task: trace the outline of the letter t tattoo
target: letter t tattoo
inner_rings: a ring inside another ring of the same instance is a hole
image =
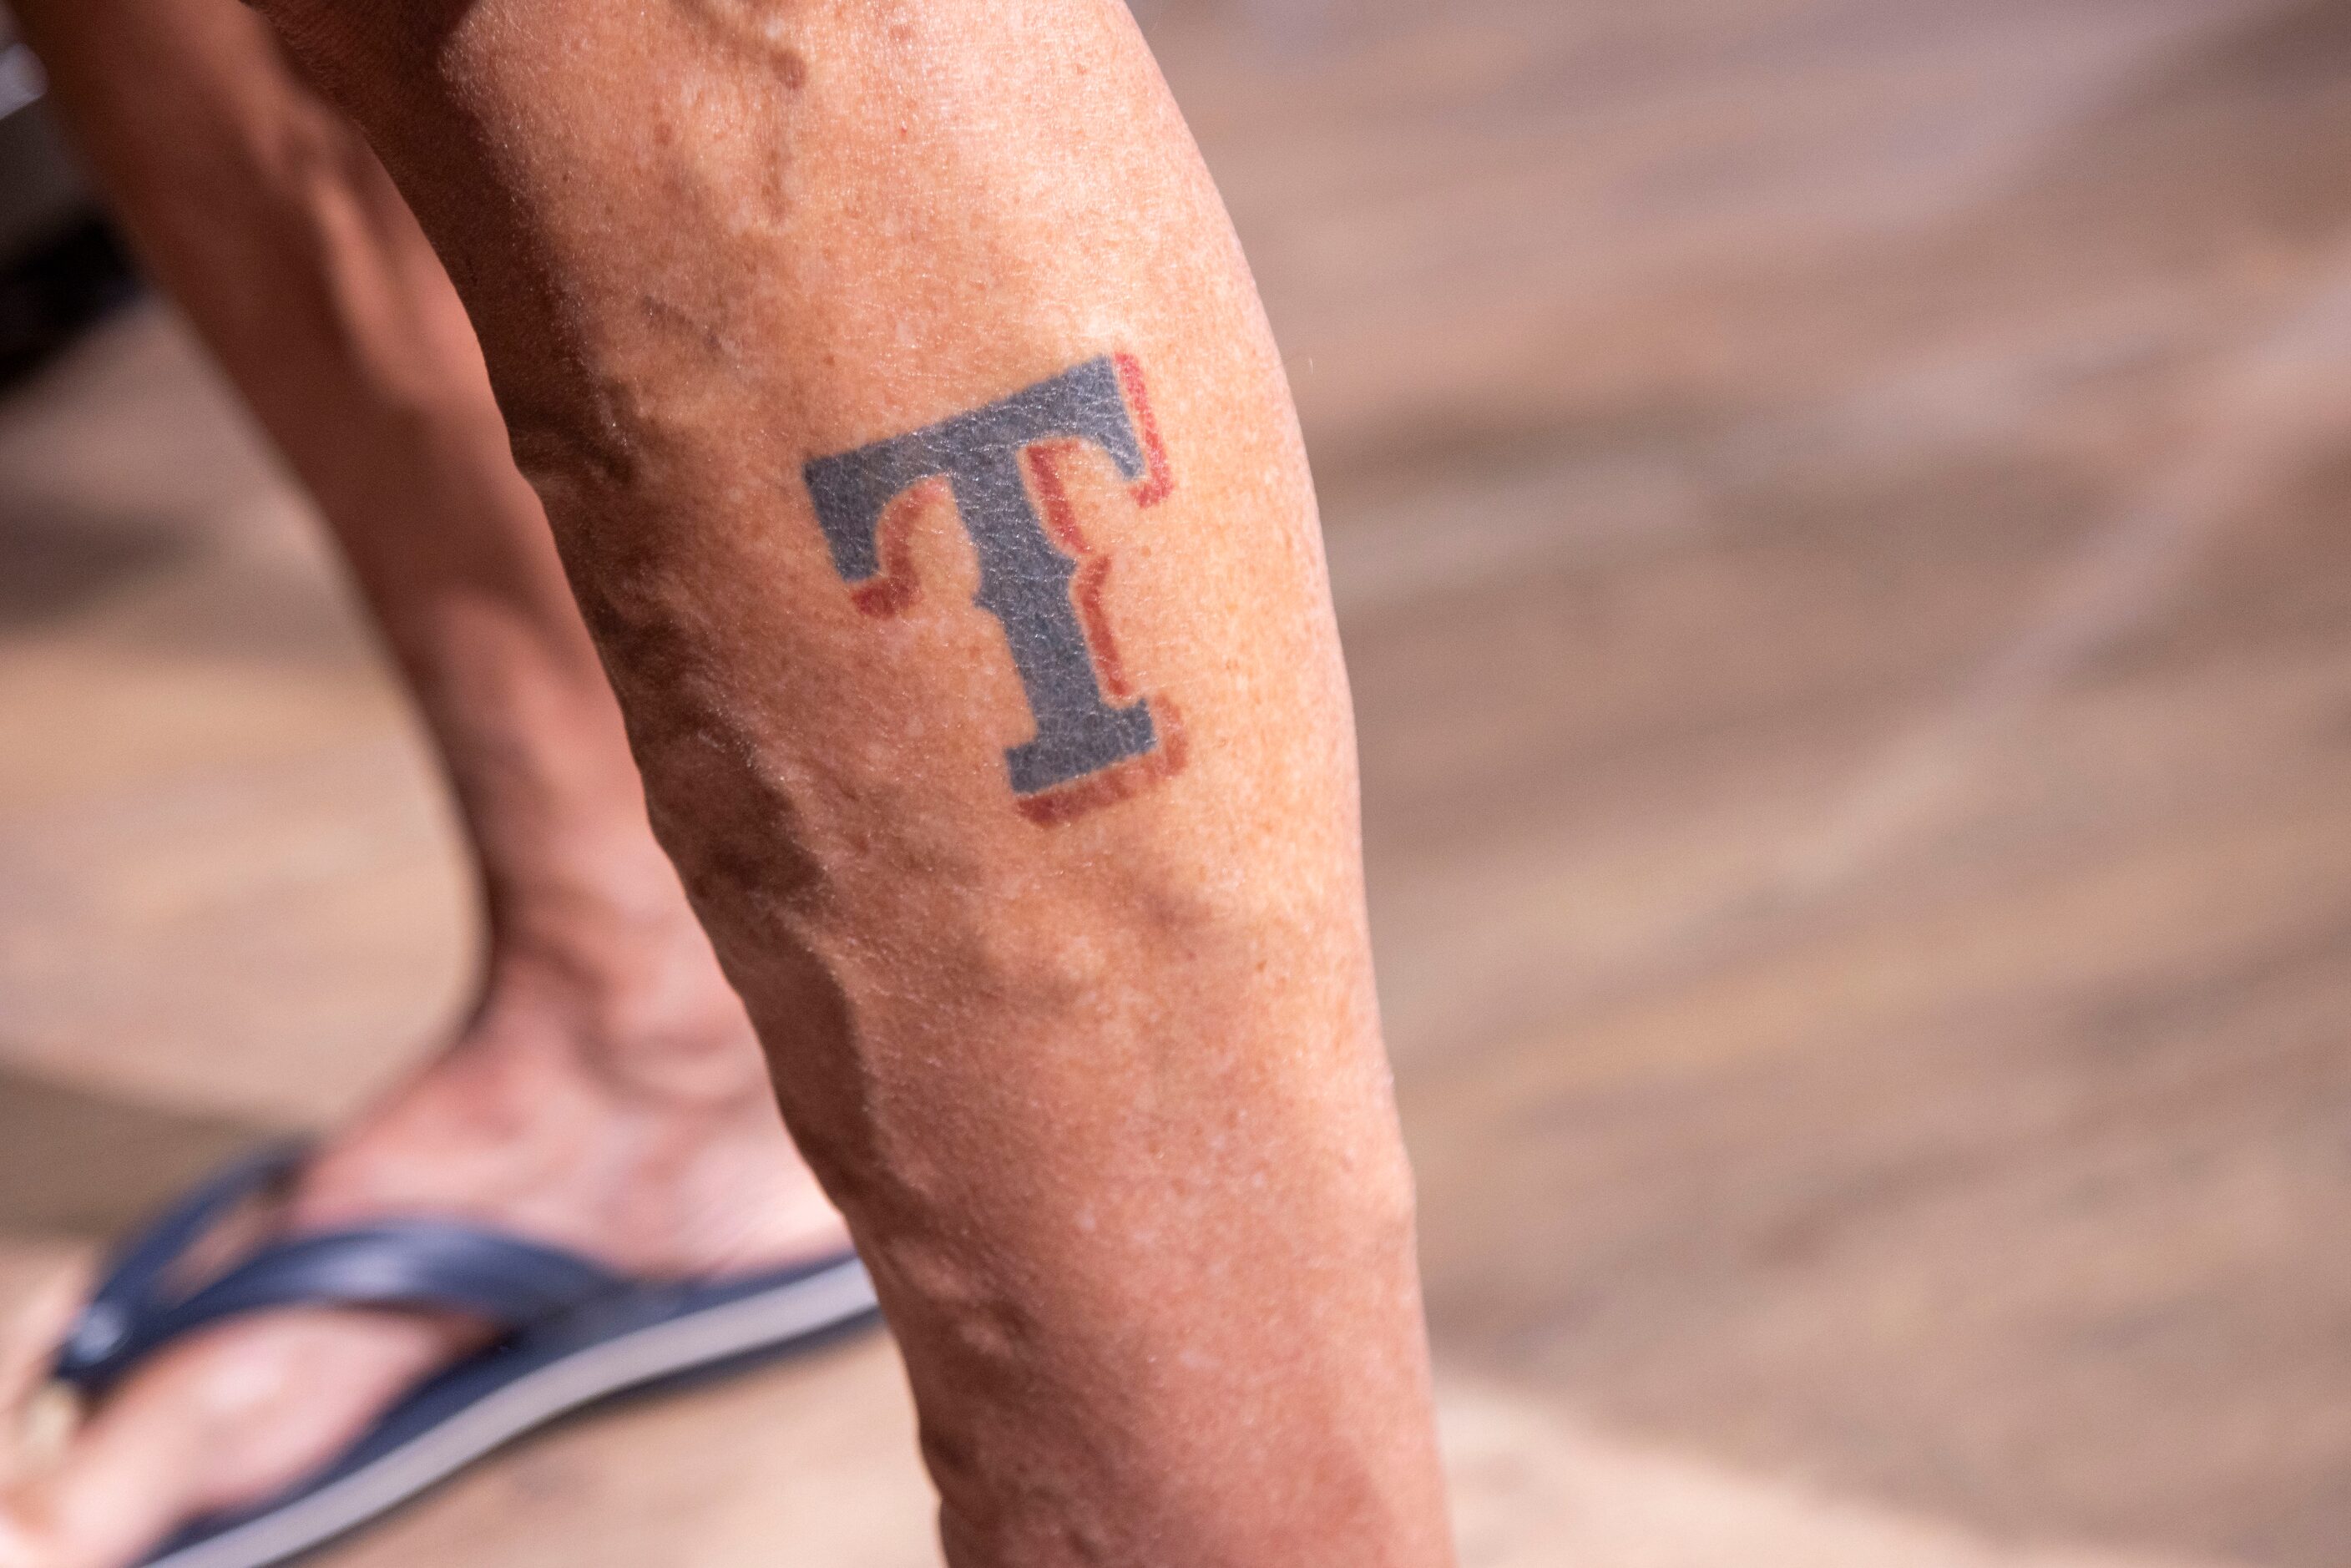
[[[1035,737],[1006,752],[1012,789],[1027,808],[1038,796],[1158,750],[1164,742],[1147,699],[1112,706],[1071,588],[1080,572],[1080,559],[1050,533],[1031,496],[1023,457],[1040,444],[1075,439],[1104,451],[1146,507],[1165,497],[1165,460],[1147,406],[1142,410],[1140,434],[1123,382],[1138,381],[1131,361],[1102,357],[985,407],[839,455],[810,461],[803,470],[835,567],[848,584],[893,588],[864,601],[887,608],[902,601],[907,584],[894,583],[881,535],[883,519],[894,500],[914,486],[944,478],[978,556],[982,580],[975,601],[1001,623],[1036,726]],[[1039,453],[1037,489],[1056,514],[1064,509],[1058,476]]]

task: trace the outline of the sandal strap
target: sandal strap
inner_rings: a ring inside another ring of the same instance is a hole
[[[94,1298],[69,1332],[54,1367],[56,1377],[94,1397],[158,1350],[198,1330],[228,1319],[294,1307],[387,1308],[451,1312],[484,1321],[507,1337],[626,1288],[624,1278],[578,1254],[465,1223],[416,1219],[297,1237],[268,1245],[223,1275],[174,1300],[157,1300],[152,1269],[141,1293]],[[138,1244],[140,1254],[162,1239],[160,1229]]]
[[[308,1155],[308,1144],[293,1140],[272,1145],[234,1159],[189,1190],[169,1209],[116,1248],[108,1260],[103,1274],[74,1327],[92,1339],[114,1338],[121,1326],[142,1313],[160,1291],[162,1281],[198,1240],[249,1198],[290,1178]]]

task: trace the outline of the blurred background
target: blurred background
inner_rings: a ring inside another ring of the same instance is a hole
[[[2351,5],[2314,0],[1135,0],[1249,246],[1305,414],[1361,717],[1374,922],[1404,1110],[1422,1183],[1426,1271],[1468,1563],[1487,1568],[2340,1568],[2351,1550]],[[39,115],[37,70],[0,57],[0,1295],[11,1295],[230,1148],[273,1129],[326,1124],[431,1044],[464,992],[471,917],[445,812],[415,733],[294,488],[168,307],[135,292]],[[330,1562],[896,1568],[934,1561],[902,1385],[886,1345],[870,1344],[561,1430],[475,1473]]]

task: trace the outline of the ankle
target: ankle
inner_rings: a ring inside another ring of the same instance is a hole
[[[648,986],[624,973],[549,961],[542,952],[500,952],[476,1012],[455,1043],[326,1145],[307,1169],[288,1216],[297,1227],[332,1228],[391,1211],[471,1217],[641,1270],[690,1271],[759,1261],[838,1245],[839,1223],[784,1132],[748,1021],[723,987],[715,999],[701,982]]]
[[[698,930],[648,924],[631,931],[603,931],[592,941],[507,938],[493,952],[475,1014],[455,1051],[476,1058],[491,1057],[529,1077],[548,1072],[595,1087],[616,1099],[716,1113],[748,1105],[772,1107],[772,1092],[754,1030]]]

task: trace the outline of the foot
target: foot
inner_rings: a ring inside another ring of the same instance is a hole
[[[319,1155],[276,1212],[250,1217],[236,1244],[272,1231],[329,1228],[393,1214],[470,1218],[577,1250],[636,1274],[700,1275],[778,1266],[840,1249],[846,1233],[782,1131],[752,1034],[731,994],[643,998],[628,1008],[582,1000],[576,982],[510,965],[461,1043]],[[478,1345],[480,1327],[459,1318],[409,1312],[298,1310],[243,1320],[198,1335],[156,1357],[110,1396],[56,1456],[22,1463],[0,1510],[0,1568],[123,1568],[189,1518],[256,1500],[289,1485],[349,1445],[411,1385]],[[12,1353],[18,1386],[36,1378],[73,1302],[63,1291],[41,1325],[26,1325]]]

